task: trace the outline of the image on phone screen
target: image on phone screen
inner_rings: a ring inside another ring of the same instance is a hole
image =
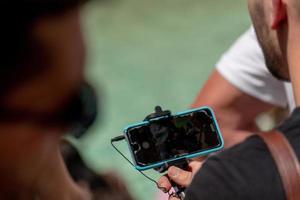
[[[179,115],[172,116],[151,121],[149,123],[129,128],[127,131],[127,138],[128,138],[134,159],[137,165],[142,167],[151,165],[173,159],[199,153],[220,147],[222,143],[215,119],[210,109],[203,109]]]

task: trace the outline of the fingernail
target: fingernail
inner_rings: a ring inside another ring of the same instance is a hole
[[[179,169],[174,167],[170,167],[172,168],[169,168],[169,176],[173,177],[177,177],[179,173]]]
[[[161,188],[162,192],[167,193],[169,191],[165,188],[163,187]]]
[[[161,182],[160,182],[157,184],[159,189],[163,191],[162,192],[166,193],[167,192],[168,192],[166,188],[164,187],[163,186]]]
[[[158,187],[163,187],[163,181],[160,181],[157,183]]]

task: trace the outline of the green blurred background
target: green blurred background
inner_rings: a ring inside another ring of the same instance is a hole
[[[160,105],[175,112],[185,110],[189,106],[214,67],[221,54],[226,50],[235,39],[249,27],[250,23],[248,16],[246,1],[230,0],[223,1],[219,0],[106,0],[90,2],[83,10],[83,21],[88,47],[88,69],[87,74],[90,81],[96,86],[99,93],[101,92],[102,110],[102,118],[90,129],[88,134],[77,143],[86,161],[94,170],[114,170],[124,178],[131,192],[137,199],[146,200],[154,199],[157,190],[153,184],[142,176],[114,151],[110,145],[110,138],[121,134],[124,127],[129,124],[142,120],[148,113],[153,111],[154,106]],[[128,156],[128,150],[125,144],[121,144],[120,149]],[[157,173],[149,172],[151,176],[158,177]]]

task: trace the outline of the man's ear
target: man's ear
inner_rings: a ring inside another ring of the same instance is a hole
[[[287,14],[286,7],[282,0],[272,0],[272,23],[272,29],[273,29],[277,30],[281,23],[287,20]]]

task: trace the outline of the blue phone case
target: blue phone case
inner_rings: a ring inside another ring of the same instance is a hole
[[[177,158],[171,159],[156,163],[146,166],[139,166],[136,161],[132,150],[130,144],[127,134],[128,134],[128,130],[135,127],[149,124],[149,121],[145,121],[127,126],[124,130],[124,134],[131,154],[132,159],[137,170],[142,171],[151,169],[159,167],[166,164],[167,163],[179,160],[184,158],[189,159],[201,156],[207,155],[214,152],[218,151],[224,148],[224,141],[214,113],[212,109],[209,107],[200,107],[200,108],[188,110],[186,111],[177,113],[172,116],[180,116],[188,114],[197,111],[199,111],[207,109],[211,112],[215,125],[217,129],[217,133],[220,140],[220,144],[219,146],[212,149],[206,150],[200,152],[187,155],[181,156]],[[150,121],[153,121],[161,119],[166,117],[158,117],[160,118],[151,119]]]

